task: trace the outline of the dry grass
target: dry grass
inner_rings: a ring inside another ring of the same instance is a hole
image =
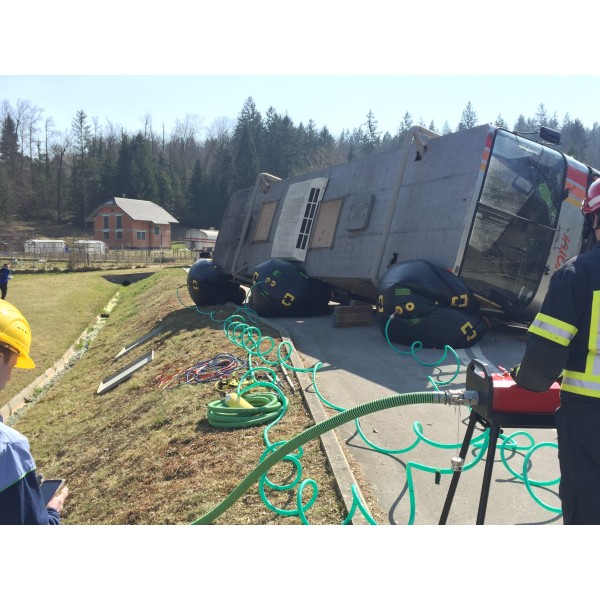
[[[221,322],[233,311],[218,306],[212,315],[200,313],[191,303],[185,287],[185,271],[169,268],[121,289],[118,304],[85,355],[61,378],[60,382],[25,410],[12,424],[29,438],[39,470],[47,477],[66,478],[71,491],[62,520],[66,524],[180,524],[192,522],[217,506],[257,464],[266,447],[264,426],[227,430],[213,428],[207,421],[207,402],[222,396],[211,383],[179,385],[173,389],[161,389],[160,382],[173,373],[224,351],[246,359],[245,352],[225,336]],[[302,479],[313,478],[319,486],[318,500],[307,514],[311,524],[340,524],[345,517],[325,456],[317,440],[304,446]],[[214,522],[218,524],[300,524],[298,517],[281,517],[265,506],[255,483],[245,495]],[[288,440],[313,424],[298,392],[293,393],[280,377],[280,386],[290,403],[284,418],[268,431],[269,443]],[[95,394],[101,380],[154,348],[154,360],[104,395]],[[280,509],[295,509],[295,488],[290,492],[268,492],[267,497]],[[164,327],[157,336],[115,361],[118,352],[160,324]],[[293,474],[288,462],[278,463],[269,476],[276,484],[288,481]],[[277,336],[263,324],[259,324],[262,334]]]
[[[118,282],[124,271],[87,272],[83,273],[58,273],[22,274],[17,268],[14,272],[14,278],[10,281],[6,300],[18,307],[26,317],[32,330],[33,340],[31,355],[36,364],[35,369],[27,370],[15,369],[10,381],[2,393],[3,398],[7,400],[31,383],[62,357],[64,353],[90,325],[112,298],[122,287]],[[136,270],[138,276],[148,276],[157,269]]]

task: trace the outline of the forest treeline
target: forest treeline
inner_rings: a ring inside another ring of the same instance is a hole
[[[84,226],[86,219],[99,204],[114,196],[151,200],[163,207],[185,227],[218,228],[229,196],[235,190],[252,186],[258,173],[265,172],[284,178],[382,152],[402,144],[410,127],[417,124],[442,134],[479,125],[476,112],[469,101],[454,130],[445,122],[440,130],[433,121],[415,123],[407,111],[401,119],[396,132],[380,132],[375,114],[369,111],[363,124],[334,137],[326,126],[317,128],[313,120],[296,125],[290,115],[278,113],[272,106],[263,116],[249,96],[235,120],[220,119],[202,136],[197,117],[187,115],[184,121],[177,121],[171,133],[153,130],[151,115],[146,114],[138,131],[127,131],[110,124],[100,128],[97,118],[90,119],[83,109],[76,113],[68,130],[60,133],[54,128],[52,117],[42,117],[44,111],[25,100],[19,100],[16,107],[3,100],[0,109],[0,216],[6,224],[14,218],[29,220],[44,219]],[[526,118],[522,114],[511,127],[499,114],[493,124],[534,137],[541,125],[557,129],[562,135],[560,150],[596,168],[600,163],[600,124],[587,130],[579,119],[565,115],[561,122],[541,103],[535,115]]]

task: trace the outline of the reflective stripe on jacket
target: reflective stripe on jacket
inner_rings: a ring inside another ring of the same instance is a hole
[[[572,393],[596,397],[600,398],[600,361],[599,346],[600,338],[598,329],[600,324],[599,320],[600,310],[600,290],[595,290],[592,296],[592,300],[588,333],[588,350],[584,369],[576,370],[575,367],[565,369],[563,378],[562,389]]]
[[[576,394],[600,398],[600,242],[590,250],[567,261],[553,274],[546,297],[539,312],[529,328],[525,353],[515,379],[521,386],[537,391],[547,390],[562,372],[563,377],[561,389]]]

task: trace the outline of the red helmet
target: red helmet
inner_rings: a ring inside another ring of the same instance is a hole
[[[600,179],[596,179],[590,186],[587,193],[582,205],[581,209],[584,214],[590,214],[594,213],[600,209]]]

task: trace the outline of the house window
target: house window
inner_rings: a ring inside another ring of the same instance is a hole
[[[160,231],[160,227],[159,226],[155,226],[154,230],[154,234],[157,235],[159,235]]]
[[[146,232],[144,231],[138,231],[136,232],[137,236],[137,240],[145,240],[146,238],[145,236]]]
[[[122,230],[122,216],[120,215],[116,215],[116,227],[114,227],[118,230]]]
[[[122,230],[117,230],[116,233],[116,239],[118,240],[122,240]]]
[[[103,239],[108,240],[109,238],[109,232],[106,228],[103,232]]]
[[[104,230],[108,230],[109,228],[109,217],[110,216],[107,215],[103,216],[103,228]]]

